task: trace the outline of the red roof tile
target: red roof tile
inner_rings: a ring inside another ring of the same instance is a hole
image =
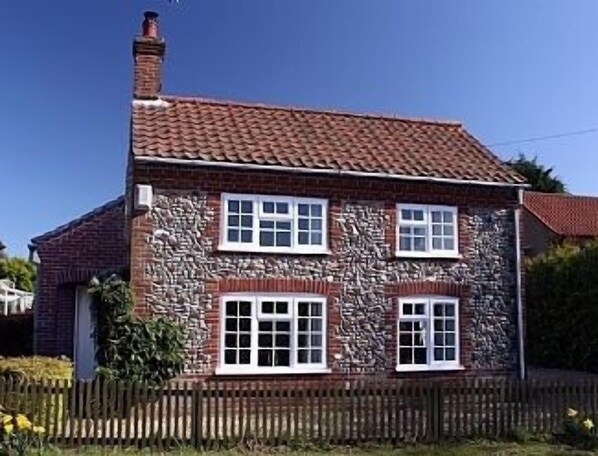
[[[580,196],[564,194],[559,194],[532,192],[525,192],[524,197],[524,206],[550,229],[557,234],[567,236],[598,236],[598,197]]]
[[[133,104],[132,150],[135,157],[171,158],[240,164],[268,165],[336,171],[352,171],[391,174],[401,176],[443,178],[497,183],[522,184],[524,179],[505,165],[458,123],[325,111],[235,103],[195,98],[164,96],[162,105],[153,106],[138,102]]]

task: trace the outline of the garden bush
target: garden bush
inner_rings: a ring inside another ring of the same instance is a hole
[[[184,366],[184,349],[185,335],[182,325],[166,317],[140,318],[132,315],[133,301],[129,284],[116,274],[110,274],[104,277],[94,278],[90,284],[89,291],[92,297],[92,308],[96,321],[96,340],[98,348],[96,358],[98,364],[97,373],[101,379],[144,382],[153,385],[159,385],[173,378],[181,372]]]
[[[27,390],[27,385],[38,384],[43,380],[48,388],[57,380],[62,380],[66,386],[71,383],[73,372],[72,362],[65,358],[55,358],[35,356],[34,357],[0,358],[0,382],[8,383],[13,385],[9,392],[5,387],[5,393],[0,396],[0,406],[4,407],[8,412],[24,414],[34,422],[45,423],[46,417],[50,417],[48,424],[52,425],[56,417],[61,420],[64,401],[63,395],[52,394],[49,398],[38,388]]]
[[[526,266],[526,297],[528,346],[530,363],[544,367],[569,369],[594,372],[598,372],[598,242],[594,241],[582,246],[565,245],[555,247],[545,254],[527,261]]]

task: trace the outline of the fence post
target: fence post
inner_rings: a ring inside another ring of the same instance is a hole
[[[202,406],[202,398],[201,392],[203,388],[200,382],[195,382],[192,387],[191,404],[191,445],[196,448],[201,449],[202,445],[203,432]]]
[[[441,382],[432,382],[426,390],[425,395],[427,398],[427,438],[435,441],[440,440],[444,437],[444,392]]]

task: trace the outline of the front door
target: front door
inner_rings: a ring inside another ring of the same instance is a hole
[[[76,295],[76,308],[75,329],[74,348],[75,374],[77,379],[84,380],[92,379],[94,377],[95,365],[95,353],[94,324],[91,311],[91,298],[85,287],[78,287]]]

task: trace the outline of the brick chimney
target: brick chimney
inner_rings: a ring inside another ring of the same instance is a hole
[[[148,11],[144,13],[144,20],[142,24],[142,34],[134,39],[133,46],[134,68],[134,79],[133,96],[137,99],[157,99],[158,95],[161,90],[162,66],[166,45],[164,39],[159,36],[158,20],[158,14],[152,11]]]

